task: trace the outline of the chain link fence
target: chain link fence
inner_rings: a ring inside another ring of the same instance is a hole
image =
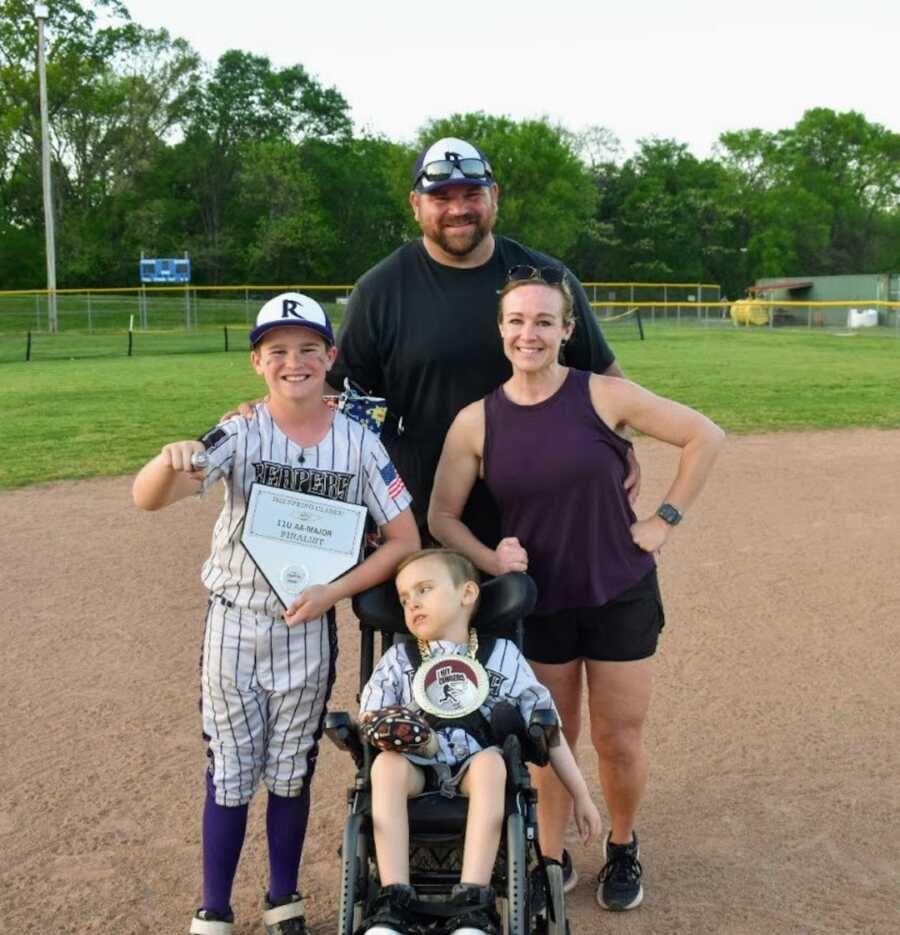
[[[337,329],[341,322],[352,284],[322,285],[297,284],[268,286],[252,285],[221,287],[156,287],[117,289],[63,290],[57,292],[58,332],[51,334],[48,325],[48,300],[46,291],[0,292],[0,362],[55,359],[239,351],[247,351],[247,334],[262,303],[283,291],[299,291],[313,296],[322,304]],[[900,302],[878,301],[803,302],[748,300],[729,302],[716,284],[586,282],[584,286],[598,321],[611,342],[653,334],[654,325],[818,330],[842,336],[862,333],[900,336]]]
[[[284,291],[300,291],[316,297],[337,326],[353,285],[301,285],[214,287],[155,287],[120,289],[61,290],[56,293],[57,333],[50,333],[47,291],[0,293],[0,362],[15,360],[204,352],[247,349],[247,333],[262,303]]]

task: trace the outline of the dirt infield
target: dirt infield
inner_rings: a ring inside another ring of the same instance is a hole
[[[745,436],[728,440],[707,492],[662,555],[661,576],[668,614],[649,729],[653,776],[640,821],[647,894],[641,910],[620,917],[603,914],[594,904],[592,881],[599,856],[572,845],[581,880],[570,901],[573,932],[769,935],[776,933],[893,933],[900,931],[900,675],[896,633],[900,615],[900,431]],[[130,505],[130,477],[32,488],[0,494],[3,613],[3,696],[0,831],[0,931],[10,933],[184,934],[199,894],[199,821],[205,763],[199,728],[196,670],[205,597],[197,577],[220,498],[182,503],[158,515],[141,514]],[[302,878],[315,935],[334,932],[339,844],[350,761],[325,743],[320,761]],[[267,877],[261,796],[255,803],[235,893],[236,935],[262,932],[259,904]],[[354,707],[357,639],[347,608],[340,615],[342,644],[333,708]],[[674,462],[673,452],[643,440],[637,443],[645,474],[643,510],[656,506]],[[582,744],[582,762],[591,765],[590,749]]]

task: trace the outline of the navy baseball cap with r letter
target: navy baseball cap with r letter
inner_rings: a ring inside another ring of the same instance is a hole
[[[276,328],[288,326],[300,326],[320,334],[329,345],[334,345],[335,339],[331,324],[324,310],[314,299],[297,292],[289,292],[278,295],[264,304],[257,315],[256,324],[250,334],[250,347],[254,348],[265,333]]]
[[[490,164],[482,151],[469,142],[456,138],[449,137],[441,139],[426,147],[419,155],[414,166],[412,178],[412,190],[422,193],[430,193],[453,184],[471,184],[489,186],[495,183]]]

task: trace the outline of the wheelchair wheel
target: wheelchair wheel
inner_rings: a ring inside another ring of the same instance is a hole
[[[365,888],[368,872],[364,846],[361,853],[360,843],[364,841],[362,834],[362,816],[351,814],[346,822],[341,850],[342,868],[340,897],[339,926],[338,931],[339,935],[352,935],[361,922],[365,905]]]
[[[566,905],[562,865],[557,864],[550,864],[547,868],[550,887],[548,897],[548,905],[546,909],[546,925],[544,930],[547,935],[568,935],[569,927],[566,915]]]
[[[527,861],[524,820],[521,814],[513,813],[508,816],[506,822],[506,868],[507,880],[505,924],[504,935],[529,935],[529,914],[527,884]]]

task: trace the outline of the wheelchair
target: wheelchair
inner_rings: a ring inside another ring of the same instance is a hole
[[[536,796],[525,762],[545,765],[559,725],[553,712],[541,711],[526,726],[520,716],[501,740],[507,775],[504,827],[491,881],[497,896],[502,935],[569,935],[561,865],[543,860],[537,835]],[[426,792],[408,801],[410,836],[410,881],[417,891],[415,935],[441,935],[447,928],[449,913],[445,902],[454,884],[459,883],[468,799],[460,795],[448,798],[439,792]],[[342,864],[338,935],[354,935],[367,917],[380,890],[372,830],[370,769],[377,751],[360,740],[356,725],[347,712],[332,712],[326,716],[325,733],[335,745],[351,754],[357,767],[354,785],[347,792],[349,810],[340,851]],[[472,624],[480,633],[509,638],[522,646],[522,621],[535,605],[536,587],[527,574],[511,573],[488,581],[482,586],[480,604]],[[353,606],[361,630],[360,691],[370,677],[375,664],[375,636],[380,635],[382,655],[395,639],[410,638],[393,582],[388,582],[354,597]]]

